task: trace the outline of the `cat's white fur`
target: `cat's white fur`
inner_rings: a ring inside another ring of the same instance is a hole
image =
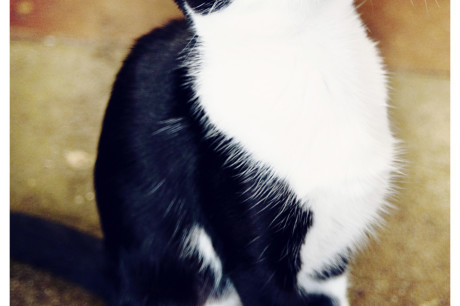
[[[347,274],[345,274],[329,280],[324,281],[320,281],[307,279],[303,280],[303,285],[307,288],[310,293],[324,293],[335,297],[337,301],[340,306],[348,306],[349,304],[346,293],[347,293]]]
[[[391,190],[390,177],[396,166],[396,141],[392,135],[387,115],[387,90],[385,73],[375,45],[368,37],[351,0],[233,0],[227,7],[211,14],[200,15],[188,10],[198,37],[198,58],[202,60],[196,66],[193,72],[195,89],[200,103],[214,128],[239,142],[255,160],[265,163],[276,175],[285,180],[314,215],[314,223],[301,250],[302,266],[297,278],[300,285],[305,291],[330,293],[340,299],[342,305],[346,305],[346,276],[325,282],[314,281],[313,274],[334,263],[338,254],[353,250],[365,239],[365,235],[379,219],[379,215],[386,206],[386,198]]]
[[[207,300],[204,306],[242,306],[242,304],[240,298],[238,294],[233,286],[229,286],[223,294],[218,298],[212,298],[212,297]]]
[[[186,257],[197,255],[199,256],[202,265],[202,269],[209,266],[212,270],[215,276],[216,282],[217,283],[221,280],[222,276],[222,264],[213,247],[211,239],[204,229],[199,226],[193,226],[184,239],[183,249],[181,256]]]
[[[193,226],[191,229],[183,240],[184,242],[181,256],[186,257],[198,255],[201,261],[202,269],[210,267],[215,277],[215,285],[216,289],[222,278],[223,271],[222,270],[222,264],[220,258],[218,257],[212,244],[212,240],[203,228],[199,226]],[[239,296],[232,284],[227,286],[223,292],[216,297],[215,292],[211,292],[211,294],[204,306],[242,306]]]

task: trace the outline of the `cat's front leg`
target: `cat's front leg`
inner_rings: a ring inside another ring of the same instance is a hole
[[[369,235],[373,231],[373,227],[381,221],[381,213],[387,208],[385,197],[387,188],[386,184],[381,184],[379,178],[368,178],[351,179],[319,188],[309,194],[308,208],[313,214],[313,224],[306,235],[300,251],[302,265],[297,275],[298,284],[308,292],[326,294],[334,297],[339,305],[349,305],[347,298],[348,275],[347,270],[348,263],[357,249],[365,245]],[[387,174],[383,173],[380,177],[384,179]]]
[[[314,226],[315,216],[291,195],[280,180],[263,183],[263,188],[271,188],[272,197],[265,199],[258,199],[256,195],[269,193],[264,192],[258,193],[256,189],[247,189],[246,195],[254,195],[241,202],[235,201],[227,208],[224,219],[219,219],[220,209],[214,215],[220,221],[216,225],[220,235],[220,240],[225,242],[224,247],[224,270],[231,280],[241,299],[242,305],[259,306],[302,306],[311,305],[322,306],[347,305],[335,291],[307,290],[299,280],[297,276],[302,270],[302,261],[300,249],[306,237]]]
[[[232,280],[237,290],[243,305],[258,306],[305,306],[309,305],[316,306],[334,306],[341,305],[339,301],[326,294],[320,293],[307,293],[300,288],[286,287],[282,285],[274,279],[273,275],[274,271],[267,270],[264,268],[253,267],[251,270],[232,273]]]
[[[348,259],[350,255],[350,251],[345,251],[340,254],[332,257],[324,264],[319,268],[314,269],[310,268],[307,262],[306,262],[297,276],[297,280],[300,287],[310,293],[317,294],[324,294],[329,296],[335,300],[334,305],[347,306],[349,305],[347,294],[348,284]],[[306,256],[304,254],[304,260],[306,260]],[[321,257],[321,253],[317,255]],[[310,270],[310,273],[305,271]]]

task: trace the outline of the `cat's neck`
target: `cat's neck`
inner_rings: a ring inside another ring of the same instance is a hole
[[[296,36],[306,31],[318,31],[325,32],[325,27],[336,27],[356,15],[354,9],[352,0],[238,0],[234,0],[229,6],[221,10],[204,15],[196,14],[189,10],[189,15],[194,25],[197,35],[205,41],[209,39],[216,41],[216,36],[225,39],[228,43],[255,39],[275,39]]]

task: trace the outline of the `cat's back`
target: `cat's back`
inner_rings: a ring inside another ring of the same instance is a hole
[[[98,159],[104,161],[125,154],[132,154],[131,159],[135,158],[137,153],[133,146],[140,151],[152,149],[152,145],[156,144],[164,137],[181,136],[174,133],[167,133],[175,129],[180,130],[188,127],[186,102],[189,98],[189,92],[184,85],[185,74],[181,61],[184,50],[192,37],[188,24],[185,20],[178,20],[170,23],[164,27],[156,29],[138,39],[123,64],[116,77],[104,119],[99,146],[99,155],[105,155]]]
[[[193,37],[185,20],[174,21],[140,38],[132,48],[116,78],[103,123],[95,169],[95,183],[97,202],[106,241],[110,249],[116,249],[118,245],[131,244],[141,233],[129,231],[130,226],[121,227],[120,224],[147,224],[143,231],[156,226],[163,221],[159,219],[152,219],[150,215],[157,215],[167,204],[177,201],[176,196],[180,195],[194,202],[195,184],[192,178],[196,173],[197,155],[196,130],[190,117],[187,102],[190,98],[189,90],[184,85],[185,74],[182,64],[183,51]],[[149,199],[148,206],[142,203]]]

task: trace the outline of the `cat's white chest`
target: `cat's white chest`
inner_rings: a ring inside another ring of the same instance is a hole
[[[195,86],[200,102],[211,122],[217,129],[240,143],[256,160],[264,162],[281,177],[286,179],[301,198],[316,188],[357,177],[365,177],[386,169],[391,162],[392,139],[386,116],[386,92],[383,72],[372,44],[365,36],[357,24],[348,22],[343,25],[352,27],[348,32],[339,25],[319,24],[322,19],[299,24],[312,27],[285,33],[276,31],[264,33],[262,29],[255,30],[256,35],[235,34],[234,28],[227,37],[224,32],[228,24],[214,25],[220,29],[207,29],[207,19],[198,19],[198,32],[203,32],[199,50],[202,61],[197,69]]]

